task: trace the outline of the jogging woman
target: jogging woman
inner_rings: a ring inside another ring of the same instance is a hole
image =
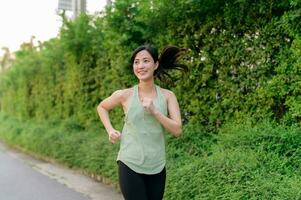
[[[114,143],[120,139],[120,147],[117,158],[119,182],[122,194],[126,200],[162,200],[164,193],[166,174],[165,166],[166,162],[165,155],[165,148],[164,129],[176,137],[180,136],[182,131],[182,126],[179,105],[176,96],[172,91],[162,88],[155,84],[154,80],[156,77],[162,79],[168,74],[168,70],[173,69],[187,69],[185,65],[175,63],[184,50],[174,46],[169,46],[164,49],[159,58],[157,50],[150,46],[143,45],[134,50],[131,59],[133,71],[139,82],[138,84],[130,88],[118,90],[104,100],[98,105],[97,110],[101,120],[108,134],[109,141]],[[125,113],[124,126],[121,133],[113,127],[110,121],[108,112],[116,106],[122,106]]]

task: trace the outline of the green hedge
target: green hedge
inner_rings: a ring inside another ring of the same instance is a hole
[[[82,126],[88,127],[99,121],[95,109],[98,103],[117,89],[128,87],[138,82],[131,71],[129,60],[132,50],[142,43],[153,43],[161,50],[166,44],[174,44],[188,49],[182,61],[189,66],[190,72],[182,76],[178,72],[173,73],[173,79],[159,84],[173,90],[178,97],[185,122],[200,123],[212,130],[231,119],[247,115],[257,120],[267,118],[285,121],[289,123],[300,122],[301,110],[299,102],[301,97],[300,82],[301,73],[300,69],[301,41],[300,33],[301,5],[299,1],[254,1],[247,0],[233,1],[208,0],[204,1],[170,0],[159,1],[117,0],[99,16],[82,15],[72,22],[63,16],[63,24],[58,37],[48,41],[37,47],[25,43],[17,54],[17,58],[11,70],[1,76],[0,95],[1,111],[23,119],[34,118],[38,120],[53,119],[66,119],[74,116]],[[118,125],[123,115],[119,109],[112,117]]]
[[[181,199],[211,200],[216,199],[279,199],[283,200],[300,199],[301,170],[300,165],[301,153],[300,146],[301,138],[299,126],[287,126],[269,122],[262,122],[254,126],[247,123],[232,123],[219,129],[218,134],[209,134],[202,126],[190,125],[185,126],[183,136],[179,138],[167,136],[167,181],[165,198],[174,200]],[[98,127],[92,127],[88,130],[84,130],[76,120],[70,119],[63,121],[49,121],[38,124],[34,121],[22,121],[1,115],[0,134],[0,139],[10,144],[19,146],[24,150],[46,159],[53,159],[70,167],[82,169],[88,174],[101,176],[117,188],[117,169],[116,160],[118,145],[109,144],[105,130]]]
[[[117,178],[115,161],[118,147],[110,144],[96,112],[96,107],[100,101],[117,89],[129,87],[137,83],[131,69],[129,58],[133,49],[144,43],[152,43],[160,49],[169,44],[177,45],[187,49],[187,53],[182,60],[189,68],[189,73],[185,74],[174,72],[171,80],[159,84],[174,91],[178,98],[184,123],[184,133],[180,140],[167,136],[168,180],[165,199],[300,199],[300,153],[298,146],[300,140],[301,98],[301,2],[294,0],[272,0],[268,1],[234,0],[225,1],[217,0],[154,0],[150,1],[138,0],[116,0],[105,12],[96,16],[82,15],[72,22],[62,15],[63,23],[58,37],[49,40],[36,47],[25,43],[17,53],[13,67],[0,75],[0,137],[5,141],[41,155],[110,179],[116,183]],[[115,109],[110,115],[116,129],[121,130],[123,114],[121,109]]]

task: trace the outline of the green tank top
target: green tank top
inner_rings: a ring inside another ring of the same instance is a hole
[[[121,135],[121,139],[119,153],[118,151],[117,161],[119,160],[126,164],[130,168],[134,171],[138,173],[149,174],[155,174],[161,172],[165,166],[166,161],[165,158],[165,145],[164,128],[157,119],[150,113],[144,109],[138,95],[138,85],[135,85],[133,89],[134,89],[134,93],[131,98],[128,108],[125,114],[124,125]],[[167,115],[167,108],[165,98],[162,93],[159,86],[155,85],[157,96],[153,103],[157,110],[159,110],[162,114]]]

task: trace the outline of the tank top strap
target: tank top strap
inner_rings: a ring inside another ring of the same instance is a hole
[[[139,106],[139,100],[140,102],[139,98],[139,94],[138,91],[139,93],[138,89],[138,85],[135,85],[133,89],[134,89],[134,92],[132,98],[132,104],[135,105],[134,107],[136,107],[138,104]]]
[[[164,102],[164,98],[165,99],[163,95],[159,86],[157,85],[155,85],[157,96],[157,97],[160,102]]]
[[[162,110],[165,115],[167,114],[167,106],[164,94],[161,92],[161,90],[160,86],[156,85],[155,84],[156,88],[157,96],[159,105],[163,106],[162,107]]]
[[[130,98],[130,100],[129,105],[125,114],[125,116],[124,120],[125,120],[128,118],[129,112],[130,114],[133,110],[134,109],[135,111],[136,106],[134,105],[137,105],[137,100],[140,100],[136,97],[138,96],[138,92],[137,85],[134,85],[133,88],[133,94]]]
[[[133,89],[134,89],[133,97],[137,97],[138,95],[138,85],[134,85]]]

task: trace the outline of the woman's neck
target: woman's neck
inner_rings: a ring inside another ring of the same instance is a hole
[[[150,81],[140,81],[138,85],[140,91],[144,92],[145,93],[150,93],[154,90],[155,86],[154,81],[152,80],[148,80]]]

